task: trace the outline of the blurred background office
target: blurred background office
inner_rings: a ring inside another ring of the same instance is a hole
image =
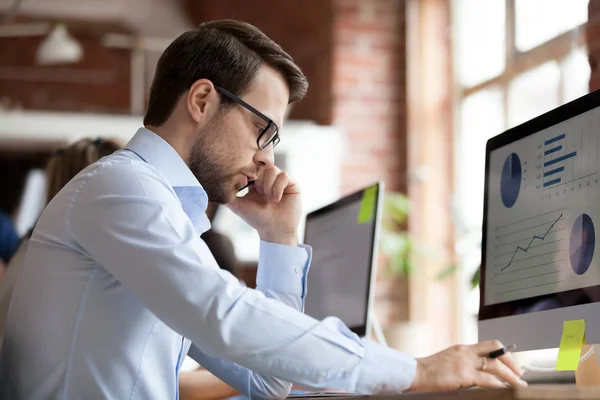
[[[156,62],[163,49],[180,33],[210,19],[234,18],[253,23],[287,49],[307,75],[311,84],[306,100],[290,109],[275,162],[299,181],[303,188],[306,213],[380,179],[385,182],[390,201],[376,286],[375,310],[389,344],[418,357],[455,343],[476,341],[476,316],[479,300],[476,271],[479,264],[483,190],[484,144],[489,137],[600,87],[600,1],[596,0],[186,0],[0,0],[0,210],[12,218],[18,236],[32,226],[45,203],[45,162],[56,149],[83,137],[109,136],[127,140],[140,127]],[[235,256],[234,274],[253,287],[258,251],[258,236],[224,207],[213,218],[214,229],[230,239]]]

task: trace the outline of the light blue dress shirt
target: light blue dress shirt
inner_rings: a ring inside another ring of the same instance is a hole
[[[359,393],[398,392],[411,385],[416,366],[415,359],[356,336],[335,317],[318,321],[301,313],[307,292],[306,281],[311,255],[311,249],[261,242],[256,291],[242,286],[234,276],[220,269],[199,234],[211,228],[206,215],[207,195],[185,163],[166,141],[142,127],[125,148],[83,170],[49,203],[35,227],[9,307],[0,357],[0,399],[178,399],[178,371],[186,354],[233,387],[252,398],[285,398],[291,389],[290,380],[312,388],[334,388]]]

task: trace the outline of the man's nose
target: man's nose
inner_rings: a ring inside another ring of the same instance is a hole
[[[274,166],[274,148],[272,144],[269,144],[267,147],[255,153],[254,161],[262,167],[266,168],[270,168]]]

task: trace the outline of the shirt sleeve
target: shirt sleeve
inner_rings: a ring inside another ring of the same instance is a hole
[[[301,312],[304,312],[304,307],[306,295],[307,277],[312,257],[312,250],[310,246],[306,246],[301,244],[296,247],[261,241],[260,244],[259,262],[256,281],[258,290],[265,294],[267,297],[275,299]]]
[[[279,301],[300,311],[304,309],[304,300],[306,292],[306,280],[312,252],[309,246],[300,245],[295,247],[260,241],[260,253],[257,277],[257,289],[268,297]],[[232,387],[252,398],[269,398],[286,397],[291,390],[292,384],[280,379],[258,373],[234,363],[217,358],[208,356],[198,345],[192,344],[188,353],[191,358]]]
[[[125,287],[138,297],[160,319],[201,348],[207,356],[237,364],[261,374],[315,388],[328,388],[360,393],[400,392],[411,384],[416,368],[415,360],[396,351],[359,338],[334,317],[318,321],[260,291],[242,287],[234,276],[206,261],[202,243],[190,221],[181,208],[171,188],[147,170],[128,164],[128,168],[104,167],[89,178],[74,201],[68,221],[72,239],[82,252],[104,267]],[[274,282],[266,291],[286,293],[289,289]],[[283,392],[273,398],[288,394]]]
[[[187,356],[189,356],[214,375],[238,391],[253,399],[275,399],[287,397],[291,390],[292,384],[282,379],[258,373],[250,369],[229,361],[215,357],[209,356],[196,345],[192,343]]]

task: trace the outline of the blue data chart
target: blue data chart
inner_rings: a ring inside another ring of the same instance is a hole
[[[589,215],[583,214],[576,219],[571,231],[569,245],[569,252],[571,265],[573,270],[576,274],[581,275],[585,273],[591,265],[594,254],[595,246],[595,230],[593,222]]]
[[[505,160],[501,175],[501,195],[502,201],[505,207],[510,208],[516,203],[521,188],[522,176],[522,169],[520,159],[516,153],[511,153]]]
[[[566,174],[565,171],[565,167],[566,161],[577,156],[577,151],[565,151],[566,134],[561,134],[545,141],[543,147],[543,183],[542,185],[544,189],[563,183],[564,183]]]

